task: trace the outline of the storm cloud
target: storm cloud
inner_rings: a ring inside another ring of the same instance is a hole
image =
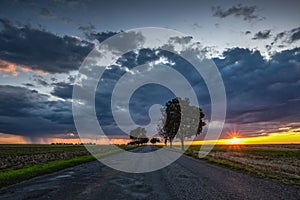
[[[48,95],[42,94],[35,90],[33,90],[23,87],[4,85],[0,85],[0,120],[1,118],[0,128],[1,132],[9,133],[31,137],[38,136],[67,132],[71,130],[75,130],[71,110],[71,103],[64,101],[50,101]]]
[[[299,56],[300,48],[284,51],[277,53],[269,60],[264,59],[261,55],[259,51],[252,51],[245,49],[236,48],[227,51],[223,53],[224,59],[214,59],[221,72],[225,84],[228,101],[228,106],[227,123],[240,124],[250,124],[254,125],[259,122],[268,123],[272,123],[276,122],[287,123],[291,121],[297,121],[299,118],[299,112],[294,109],[300,106],[300,94],[297,92],[300,88],[300,79],[299,81],[300,70],[299,66],[300,60]],[[252,134],[257,133],[254,127]]]
[[[30,69],[50,73],[67,73],[78,69],[83,60],[93,48],[93,44],[72,36],[67,36],[61,37],[43,30],[34,29],[29,26],[16,27],[8,21],[0,18],[0,59],[19,65],[25,66]]]
[[[226,88],[228,106],[226,124],[238,124],[244,131],[245,136],[254,136],[260,134],[259,130],[263,127],[270,126],[274,131],[280,125],[297,121],[300,116],[296,108],[300,106],[300,96],[298,92],[300,88],[299,76],[300,72],[299,64],[300,60],[299,56],[300,48],[280,52],[275,54],[267,61],[260,52],[241,48],[233,48],[223,52],[222,58],[213,59],[220,71]],[[69,82],[59,82],[52,84],[54,88],[51,94],[68,101],[50,101],[48,96],[26,88],[7,86],[1,86],[2,95],[1,104],[1,131],[20,133],[26,129],[19,119],[26,118],[26,124],[34,133],[63,132],[73,127],[71,108],[69,100],[71,98],[73,83]],[[167,52],[144,49],[136,53],[130,52],[118,60],[116,65],[110,66],[103,75],[96,92],[96,106],[97,116],[106,134],[123,134],[115,122],[110,108],[112,91],[119,78],[134,67],[141,64],[156,61],[162,57],[166,58],[174,64],[169,65],[184,75],[198,95],[198,100],[206,115],[206,120],[209,120],[210,112],[210,98],[206,86],[201,78],[195,74],[190,65],[186,61]],[[148,115],[150,105],[157,104],[163,105],[167,100],[173,98],[174,94],[166,88],[155,85],[146,85],[136,91],[130,101],[130,112],[134,121],[138,124],[145,125],[151,121]],[[39,127],[31,126],[38,121],[43,121]],[[119,66],[126,66],[129,70],[125,70]],[[50,131],[49,127],[58,125]],[[14,121],[11,116],[18,116]]]
[[[267,39],[270,38],[271,34],[271,30],[267,30],[263,31],[260,31],[256,33],[252,39],[255,40],[263,39]]]
[[[89,29],[91,30],[85,30],[85,35],[87,39],[92,40],[98,40],[100,43],[110,37],[117,34],[119,32],[97,32],[91,31],[94,29]],[[86,28],[85,29],[88,27],[82,27],[81,28],[82,31],[82,28]]]
[[[72,97],[72,95],[73,85],[69,83],[63,82],[60,82],[52,84],[55,86],[52,92],[50,93],[53,95],[63,99],[71,99]]]
[[[300,48],[297,48],[276,53],[268,60],[262,56],[260,52],[252,50],[240,48],[234,48],[223,52],[222,58],[213,58],[222,75],[226,90],[228,105],[227,116],[226,120],[227,124],[236,124],[247,131],[244,131],[245,136],[254,136],[260,134],[259,130],[264,126],[270,126],[270,130],[275,131],[279,127],[292,122],[296,122],[299,118],[299,112],[294,108],[300,106],[300,94],[297,92],[300,88],[300,83],[299,78],[300,70],[299,66],[300,60],[298,55],[300,52]],[[158,53],[148,49],[141,51],[137,54],[131,54],[126,58],[120,59],[120,65],[124,66],[128,66],[129,70],[136,65],[157,60],[162,57],[167,58],[172,65],[169,66],[178,71],[186,77],[190,82],[197,94],[199,102],[207,116],[205,120],[209,120],[210,114],[210,98],[206,86],[201,78],[195,75],[191,65],[178,57],[162,51]],[[138,124],[144,124],[149,122],[148,114],[148,108],[155,102],[152,102],[151,93],[158,95],[161,98],[156,98],[156,103],[163,105],[168,98],[172,98],[172,94],[166,91],[162,92],[164,89],[149,85],[136,91],[132,99],[131,106],[132,116]],[[106,91],[113,91],[112,90],[119,76],[123,75],[126,71],[120,71],[120,67],[116,66],[106,73],[103,81],[109,86]],[[106,117],[112,119],[106,121],[109,123],[114,120],[108,108],[110,104],[109,93],[106,93],[104,88],[100,88],[99,96],[95,98],[102,98],[98,105],[107,97],[107,106],[102,106],[106,111]],[[101,95],[101,91],[108,96]],[[98,118],[101,119],[101,113]],[[261,123],[261,126],[256,125]]]
[[[231,16],[238,17],[236,18],[241,18],[246,21],[250,21],[254,19],[258,19],[260,17],[255,14],[257,7],[255,6],[245,6],[239,5],[237,6],[233,6],[230,8],[226,10],[227,9],[223,9],[219,6],[215,7],[212,8],[213,14],[213,16],[221,18],[225,18]]]
[[[296,28],[294,28],[288,31],[284,31],[279,33],[275,36],[273,44],[274,43],[275,43],[280,40],[284,40],[281,42],[285,43],[289,43],[290,44],[295,42],[299,40],[300,38],[300,27]]]

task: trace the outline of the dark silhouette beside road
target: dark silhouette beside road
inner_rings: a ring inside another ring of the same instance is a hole
[[[183,99],[179,97],[177,97],[165,103],[165,108],[161,108],[161,113],[163,117],[160,124],[158,124],[158,128],[159,134],[164,140],[166,145],[168,140],[170,144],[170,148],[172,148],[172,144],[174,139],[176,138],[180,139],[181,145],[181,149],[184,150],[184,142],[185,138],[189,138],[193,136],[201,134],[203,127],[207,124],[202,120],[205,116],[200,107],[190,105],[190,100],[187,98]]]

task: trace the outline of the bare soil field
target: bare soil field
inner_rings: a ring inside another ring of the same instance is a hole
[[[11,169],[17,169],[33,165],[45,163],[58,160],[65,160],[73,158],[80,156],[89,155],[89,153],[83,145],[0,145],[0,172],[4,170]]]

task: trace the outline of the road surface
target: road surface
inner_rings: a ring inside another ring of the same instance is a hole
[[[184,155],[174,163],[167,167],[157,171],[149,173],[137,174],[126,173],[114,170],[104,165],[97,161],[87,163],[48,175],[35,178],[0,190],[0,199],[3,200],[9,199],[13,200],[24,199],[51,199],[60,200],[73,199],[71,200],[81,199],[94,200],[99,199],[104,200],[149,199],[153,200],[158,199],[179,199],[238,199],[300,199],[300,188],[295,186],[287,185],[274,180],[257,178],[253,175],[239,172],[224,168],[193,158]],[[145,146],[133,150],[140,152],[147,152],[152,150],[157,147]]]

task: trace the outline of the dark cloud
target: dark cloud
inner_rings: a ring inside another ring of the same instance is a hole
[[[69,76],[68,76],[67,80],[62,82],[58,82],[58,80],[53,78],[51,79],[53,82],[52,81],[51,86],[53,86],[53,90],[52,90],[51,94],[55,96],[63,99],[68,100],[72,98],[73,87],[75,80],[76,76],[71,75]]]
[[[191,36],[187,36],[183,37],[171,37],[169,40],[169,42],[173,43],[172,42],[185,45],[186,44],[187,44],[194,38]]]
[[[221,18],[225,18],[229,16],[233,16],[239,18],[241,18],[246,21],[250,21],[254,19],[258,19],[259,18],[255,13],[257,9],[257,7],[255,6],[247,6],[237,5],[239,6],[234,6],[226,10],[227,9],[223,9],[219,6],[215,7],[212,8],[213,12],[213,16]]]
[[[28,67],[29,69],[51,73],[66,73],[78,69],[82,61],[93,48],[93,44],[79,39],[75,37],[69,36],[60,37],[49,32],[41,30],[34,29],[29,26],[20,27],[16,27],[6,20],[0,19],[0,24],[4,27],[0,32],[0,59]]]
[[[246,31],[245,33],[246,35],[251,34],[251,31]]]
[[[87,26],[81,26],[77,28],[80,30],[86,32],[90,32],[94,30],[95,30],[95,26],[91,24]]]
[[[46,83],[48,82],[42,79],[37,79],[38,84],[43,86],[46,87],[50,84]]]
[[[40,12],[41,16],[46,17],[53,17],[53,15],[51,11],[47,8],[42,8]]]
[[[260,130],[266,127],[270,130],[275,130],[286,124],[299,121],[299,113],[296,108],[300,106],[300,96],[299,92],[300,86],[299,78],[300,48],[275,53],[268,61],[259,52],[240,48],[233,48],[223,52],[222,58],[213,58],[222,75],[226,90],[228,106],[226,123],[231,124],[238,124],[244,132],[242,134],[249,136],[262,134]],[[75,78],[71,75],[66,82],[55,82],[51,84],[54,88],[51,94],[66,100],[67,101],[49,101],[49,96],[41,94],[37,91],[21,87],[5,86],[0,87],[1,94],[0,99],[0,132],[20,134],[59,133],[74,130],[70,99]],[[190,82],[198,96],[198,100],[202,106],[208,120],[210,116],[210,98],[204,81],[187,61],[167,51],[148,49],[143,49],[138,52],[130,52],[122,56],[115,65],[110,66],[104,73],[97,88],[95,101],[97,117],[106,134],[121,134],[122,132],[117,126],[112,115],[111,107],[111,96],[115,85],[122,75],[136,66],[142,64],[156,61],[163,57],[173,63],[168,66],[173,68],[179,72]],[[135,91],[130,101],[130,112],[134,121],[138,124],[144,125],[150,122],[148,111],[152,104],[163,104],[174,95],[166,88],[154,84],[144,86]],[[39,126],[33,126],[38,122]],[[264,134],[270,134],[265,130]],[[126,65],[127,70],[123,70]]]
[[[286,43],[288,45],[293,43],[299,41],[300,37],[300,27],[296,28],[294,28],[290,30],[286,31],[283,31],[279,33],[274,37],[274,41],[268,46],[270,46],[270,50],[275,44],[279,44],[276,46],[280,48],[286,47],[285,46]]]
[[[199,82],[199,74],[197,80],[197,72],[191,70],[194,68],[185,60],[169,52],[152,49],[142,49],[137,52],[130,52],[124,55],[118,60],[115,65],[110,66],[109,69],[104,72],[99,83],[96,96],[96,106],[97,116],[104,131],[108,134],[122,134],[123,132],[117,127],[113,117],[112,112],[110,107],[111,103],[111,96],[115,85],[122,76],[136,66],[147,63],[153,63],[153,61],[157,61],[163,58],[166,60],[174,61],[175,65],[169,64],[185,76],[191,81],[191,85],[195,85],[196,92],[200,94],[199,98],[202,98],[202,94],[207,93],[207,90],[200,90],[204,87]],[[147,124],[150,120],[148,114],[150,106],[154,103],[164,105],[168,99],[175,97],[168,89],[152,84],[143,87],[136,91],[130,101],[130,112],[134,121],[138,124]],[[175,84],[179,81],[170,78],[170,81]],[[208,103],[202,100],[204,99],[200,99],[202,103]],[[156,80],[154,76],[152,80]]]
[[[32,78],[29,79],[36,83],[37,86],[41,86],[45,87],[49,86],[49,84],[45,79],[43,76],[39,75],[33,75]]]
[[[50,93],[53,95],[63,99],[71,99],[72,97],[73,85],[69,84],[71,83],[61,82],[56,83],[52,84],[55,86],[52,92]]]
[[[291,30],[290,43],[294,42],[300,39],[300,27],[296,28]]]
[[[27,87],[34,87],[36,86],[31,83],[24,83],[23,85]]]
[[[32,103],[32,101],[47,101],[46,95],[42,95],[38,94],[36,90],[30,90],[22,87],[6,86],[1,85],[0,88],[1,93],[0,102],[1,100],[0,115],[3,116],[10,116],[10,117],[14,116],[25,117],[31,115],[28,111],[29,110],[36,110],[40,107],[38,106],[40,105]]]
[[[113,54],[120,56],[119,53],[130,50],[135,49],[140,49],[141,45],[145,42],[145,38],[143,34],[141,32],[137,31],[133,31],[123,32],[121,31],[119,35],[115,32],[107,32],[97,33],[95,39],[97,39],[100,43],[107,39],[107,38],[112,37],[113,39],[108,41],[108,43],[106,43],[105,48],[110,51],[113,51]]]
[[[265,60],[258,51],[251,51],[247,49],[243,49],[235,48],[223,53],[224,59],[215,59],[216,64],[220,69],[225,84],[228,102],[227,122],[237,124],[250,124],[255,128],[255,123],[260,122],[268,123],[275,122],[287,123],[297,121],[300,117],[295,108],[300,106],[300,101],[289,101],[292,99],[299,99],[300,95],[296,92],[300,89],[299,77],[300,71],[299,65],[300,59],[297,55],[300,51],[300,48],[279,52],[272,56],[270,60]],[[259,129],[252,128],[252,134],[257,132]]]
[[[281,32],[277,34],[274,39],[274,42],[276,42],[280,39],[283,38],[286,34],[286,32]]]
[[[71,108],[71,102],[55,101],[50,101],[48,95],[41,94],[37,91],[28,89],[24,87],[20,87],[5,85],[0,85],[0,93],[2,94],[0,97],[0,128],[1,132],[21,135],[28,136],[41,136],[45,135],[65,132],[68,130],[75,130],[73,123]]]
[[[87,39],[92,40],[98,40],[101,44],[101,42],[114,35],[118,34],[118,32],[99,32],[101,33],[97,32],[86,32],[85,35]]]
[[[276,47],[281,48],[287,47],[284,45],[279,45]]]
[[[51,81],[56,82],[57,82],[57,78],[53,77],[52,76]]]
[[[267,30],[263,31],[260,31],[256,33],[252,39],[254,40],[261,39],[266,39],[270,38],[271,34],[271,30]]]

